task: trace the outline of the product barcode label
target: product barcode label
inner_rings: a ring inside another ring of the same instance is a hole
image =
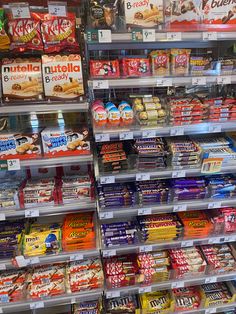
[[[222,77],[217,77],[217,84],[220,85],[224,85],[231,84],[231,76],[220,76]]]
[[[205,284],[213,283],[217,282],[217,277],[210,277],[205,279]]]
[[[155,29],[144,29],[142,30],[143,34],[143,42],[155,42],[156,38],[155,31]]]
[[[138,214],[139,216],[144,215],[148,215],[152,214],[152,209],[150,208],[145,208],[143,209],[138,209]]]
[[[14,171],[19,170],[21,169],[20,160],[18,159],[8,159],[7,162],[8,171]]]
[[[36,302],[30,304],[30,309],[34,310],[37,309],[44,308],[44,302],[40,301]]]
[[[183,288],[184,286],[184,282],[180,281],[179,282],[175,282],[171,283],[171,287],[172,289],[177,288]]]
[[[167,35],[167,40],[170,41],[181,41],[182,39],[182,33],[180,32],[168,32]]]
[[[108,134],[95,134],[95,141],[98,142],[105,142],[110,141],[110,135]]]
[[[103,251],[103,257],[109,257],[116,256],[116,250],[112,249],[114,250],[107,250]]]
[[[156,86],[159,87],[164,87],[173,86],[173,82],[172,78],[163,78],[159,79],[159,77],[156,81]]]
[[[144,130],[142,133],[142,138],[151,138],[156,137],[156,130]]]
[[[13,19],[20,19],[18,18],[25,19],[30,18],[30,12],[28,3],[15,3],[11,5],[10,6],[10,7]]]
[[[173,171],[172,174],[172,178],[177,178],[186,177],[186,171],[184,170],[176,170],[178,171]]]
[[[133,132],[123,132],[119,134],[120,141],[121,140],[132,140],[134,136],[133,137]]]
[[[139,251],[140,253],[145,252],[149,252],[153,251],[153,247],[150,245],[143,245],[145,246],[140,246]]]
[[[222,208],[221,207],[221,202],[212,202],[208,204],[208,209]]]
[[[206,77],[193,77],[192,80],[192,85],[200,86],[202,85],[206,85],[207,81],[206,82]]]
[[[109,89],[109,81],[107,80],[94,80],[93,83],[93,89]]]
[[[170,135],[173,136],[180,136],[184,135],[184,128],[182,127],[174,127],[176,128],[171,128],[170,131]]]
[[[50,1],[48,3],[48,13],[53,16],[64,17],[68,16],[67,15],[67,4],[66,2],[62,2]]]
[[[112,41],[112,37],[111,30],[107,30],[103,29],[105,30],[98,30],[98,39],[99,43],[111,43]]]
[[[187,209],[187,204],[180,204],[178,205],[174,205],[173,212],[177,212],[186,211]]]
[[[139,294],[148,293],[152,292],[152,290],[151,286],[146,286],[148,287],[143,287],[139,288]]]
[[[113,176],[105,176],[100,178],[100,183],[103,184],[111,184],[115,183],[115,177]]]
[[[83,254],[74,254],[70,256],[70,261],[79,261],[84,259],[84,258]]]
[[[110,298],[116,298],[120,297],[120,291],[107,291],[106,293],[106,297],[109,299]]]
[[[193,241],[191,240],[187,240],[189,241],[182,241],[181,246],[182,247],[189,247],[193,246]]]
[[[100,219],[112,219],[113,217],[113,212],[100,212],[99,215]]]
[[[145,181],[150,180],[150,174],[148,173],[137,173],[136,176],[136,181]]]
[[[25,211],[25,218],[38,217],[39,217],[39,210],[37,209],[28,209],[26,210]]]
[[[203,32],[203,40],[217,40],[217,32]]]

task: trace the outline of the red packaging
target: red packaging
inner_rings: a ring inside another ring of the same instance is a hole
[[[43,50],[43,44],[41,36],[40,23],[42,18],[41,14],[35,13],[31,13],[31,18],[25,18],[13,19],[11,15],[9,15],[8,20],[8,32],[10,37],[11,43],[11,49],[19,51],[32,50]]]
[[[150,62],[148,58],[123,58],[121,62],[122,64],[123,75],[127,77],[136,77],[149,76],[151,75]]]
[[[118,60],[109,61],[107,60],[91,60],[90,63],[90,73],[91,77],[110,78],[118,78],[120,77],[120,73],[119,64]]]
[[[52,52],[58,52],[66,49],[66,51],[74,51],[78,48],[78,44],[76,40],[76,18],[74,13],[67,13],[67,17],[63,17],[53,16],[49,14],[45,14],[41,25],[41,29],[44,45],[44,50],[49,53]]]

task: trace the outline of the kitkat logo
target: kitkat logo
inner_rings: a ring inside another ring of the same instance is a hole
[[[29,19],[20,19],[22,20],[18,20],[10,22],[9,23],[9,32],[12,36],[16,37],[20,37],[28,34],[32,32],[36,27],[36,25],[34,21]]]
[[[48,36],[57,36],[55,35],[66,33],[71,31],[72,25],[71,21],[64,19],[57,19],[53,21],[49,21],[42,24],[42,29],[43,27],[44,32],[48,34]]]
[[[187,55],[183,54],[181,55],[176,56],[176,60],[175,58],[176,62],[177,63],[183,63],[187,62]]]
[[[134,2],[128,1],[126,4],[127,9],[137,8],[142,7],[148,7],[149,3],[149,0],[144,0],[142,1],[132,1]]]
[[[167,56],[163,55],[164,56],[158,56],[156,60],[157,60],[157,63],[162,63],[162,64],[167,62]]]

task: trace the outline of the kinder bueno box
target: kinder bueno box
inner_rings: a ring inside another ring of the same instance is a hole
[[[10,159],[31,159],[38,158],[42,156],[41,151],[40,129],[35,128],[33,129],[28,129],[23,131],[19,131],[0,134],[0,159],[5,159],[3,160]]]
[[[125,0],[124,3],[124,8],[125,14],[126,24],[128,28],[137,27],[148,28],[153,27],[157,27],[162,24],[164,19],[163,16],[163,0]]]
[[[2,78],[3,98],[5,101],[18,100],[39,100],[43,98],[42,74],[41,71],[41,61],[39,58],[21,59],[23,58],[10,59],[6,58],[2,60]]]
[[[203,20],[204,25],[208,26],[208,28],[212,28],[212,29],[216,28],[225,29],[232,29],[232,28],[236,29],[236,1],[234,0],[203,0],[202,2]]]
[[[90,150],[89,133],[87,128],[80,129],[72,127],[68,128],[58,127],[52,128],[47,128],[43,130],[41,135],[42,139],[43,149],[45,157],[54,157],[79,155],[83,155],[90,154]]]
[[[201,26],[200,25],[202,17],[202,0],[168,0],[166,1],[165,16],[165,20],[168,27],[173,30],[176,29],[176,30],[187,31],[197,29]]]
[[[55,56],[43,55],[42,58],[43,84],[44,82],[45,97],[53,99],[74,99],[84,95],[83,79],[82,72],[82,68],[81,59],[80,55],[73,54],[66,56],[57,55]]]

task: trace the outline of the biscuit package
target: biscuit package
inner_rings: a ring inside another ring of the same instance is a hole
[[[39,58],[22,58],[10,59],[6,58],[2,60],[2,81],[3,97],[5,101],[9,101],[16,100],[14,101],[27,100],[41,100],[43,97],[42,74],[41,73],[41,62]]]
[[[198,29],[200,25],[202,17],[202,12],[201,8],[202,4],[203,1],[199,0],[167,0],[166,2],[165,13],[165,21],[167,24],[169,28],[184,31],[194,30]]]
[[[203,2],[202,0],[203,19],[203,23],[209,27],[210,29],[219,28],[223,29],[234,28],[235,30],[236,22],[236,2],[230,0],[226,1],[214,0],[204,0]]]
[[[42,131],[41,135],[44,154],[45,157],[55,157],[75,155],[88,154],[90,153],[89,133],[87,128],[80,129],[76,128],[71,128],[55,127],[53,128],[47,128]]]
[[[57,56],[42,55],[42,66],[45,95],[47,98],[56,99],[74,99],[84,94],[83,80],[81,59],[80,55],[71,55],[66,56],[56,55]]]
[[[32,159],[41,157],[41,152],[40,133],[40,129],[34,128],[35,129],[30,129],[23,131],[17,131],[18,133],[13,132],[5,133],[0,134],[0,159],[4,159],[4,160],[13,158],[22,159]]]
[[[163,0],[142,0],[144,1],[136,0],[125,0],[124,5],[126,24],[128,28],[136,27],[138,26],[146,28],[151,27],[157,27],[163,23]]]

